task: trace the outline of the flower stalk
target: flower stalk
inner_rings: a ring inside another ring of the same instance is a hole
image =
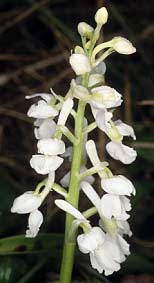
[[[83,137],[82,133],[83,129],[85,106],[87,105],[83,102],[79,100],[77,113],[75,119],[75,136],[77,140],[78,138],[78,144],[74,145],[73,148],[73,154],[71,170],[69,189],[67,199],[68,202],[76,208],[78,208],[79,197],[80,187],[80,181],[79,177],[82,157],[83,145]],[[60,277],[60,283],[71,283],[72,272],[74,261],[74,256],[76,244],[76,234],[74,234],[74,238],[69,243],[69,232],[72,226],[72,222],[74,221],[74,217],[68,213],[66,213],[65,232],[65,233],[62,262],[61,266]],[[87,86],[88,82],[88,76],[86,75],[84,76],[83,77],[83,86]]]

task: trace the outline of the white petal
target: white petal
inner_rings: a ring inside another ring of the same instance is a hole
[[[111,178],[106,178],[101,180],[101,186],[105,192],[112,194],[119,195],[126,195],[131,196],[129,195],[134,194],[135,190],[135,189],[131,181],[122,175],[116,175],[118,176],[114,176]]]
[[[47,155],[54,155],[63,154],[65,151],[65,145],[63,141],[56,139],[42,139],[40,140],[39,140],[37,144],[38,152],[39,153],[41,153]]]
[[[110,255],[112,258],[113,259],[119,263],[122,263],[126,258],[119,245],[117,242],[117,238],[112,236],[107,233],[106,236],[105,241],[105,245],[107,245],[108,251]]]
[[[97,263],[97,258],[95,254],[96,253],[91,252],[90,255],[90,260],[92,267],[98,271],[99,273],[103,273],[103,271],[105,268],[104,264],[101,262],[102,263],[98,262]]]
[[[64,159],[58,156],[53,156],[37,155],[33,155],[31,159],[30,160],[30,164],[33,169],[39,174],[45,175],[50,173],[49,172],[57,170],[60,166],[63,163]]]
[[[14,200],[13,205],[11,209],[11,212],[14,213],[24,214],[32,212],[34,210],[35,210],[41,205],[42,201],[40,197],[39,196],[35,196],[33,191],[28,191],[18,197]]]
[[[100,227],[93,227],[90,232],[83,234],[82,234],[77,237],[77,241],[79,248],[81,252],[86,254],[87,253],[91,252],[97,249],[101,245],[103,244],[105,238],[105,234],[101,229]]]
[[[101,109],[103,110],[100,110],[97,112],[96,119],[97,126],[103,131],[106,133],[108,133],[108,132],[111,127],[110,123],[109,122],[111,119],[113,115],[113,114],[105,109]]]
[[[117,142],[111,141],[106,145],[106,149],[108,153],[109,153],[111,157],[117,160],[119,160],[123,163],[125,164],[129,164],[133,162],[136,159],[137,155],[136,151],[134,149],[122,144],[121,142]]]
[[[55,204],[61,209],[68,213],[69,213],[76,218],[76,219],[86,221],[87,223],[87,221],[83,215],[81,214],[82,213],[70,204],[67,202],[63,200],[55,200]]]
[[[94,166],[100,163],[100,160],[97,153],[95,142],[92,140],[88,140],[86,144],[86,150],[91,162]]]
[[[41,125],[44,121],[44,119],[36,119],[34,122],[34,126],[38,127],[42,126]]]
[[[46,102],[50,103],[52,101],[53,97],[51,94],[45,93],[39,93],[29,96],[24,97],[27,99],[35,98],[36,97],[40,97],[46,101]]]
[[[70,113],[73,107],[74,103],[73,104],[73,99],[69,98],[63,103],[63,104],[62,108],[60,112],[58,120],[57,125],[65,125],[65,124]]]
[[[101,62],[92,70],[92,74],[95,73],[101,74],[104,75],[106,71],[106,65],[103,61]]]
[[[117,37],[116,37],[113,39],[114,43],[113,47],[115,50],[116,51],[121,54],[129,55],[134,53],[136,52],[136,48],[134,47],[130,41],[123,37],[119,37],[121,36]]]
[[[132,207],[131,206],[130,198],[129,200],[128,198],[124,196],[120,196],[120,199],[124,210],[126,211],[130,211]]]
[[[123,252],[123,254],[128,256],[130,254],[129,245],[122,237],[121,235],[117,234],[117,243],[118,243],[120,247],[122,252]]]
[[[70,176],[70,172],[69,172],[67,173],[66,173],[60,181],[61,185],[65,188],[67,188],[69,186]]]
[[[110,246],[109,242],[105,241],[104,242],[104,243],[99,249],[95,251],[95,256],[97,261],[99,265],[103,265],[104,267],[105,275],[109,275],[113,273],[114,271],[118,271],[120,268],[120,264],[113,259],[111,254],[109,254],[109,244]]]
[[[99,210],[100,206],[100,198],[96,192],[91,185],[87,182],[81,182],[81,188],[86,195],[98,210]]]
[[[68,156],[70,163],[72,159],[72,150],[73,152],[72,146],[68,146],[70,147],[67,147],[65,151],[62,155],[62,157],[66,158],[65,157],[67,158]]]
[[[50,118],[43,120],[41,124],[39,125],[37,123],[36,127],[38,125],[39,127],[40,128],[35,128],[34,130],[35,136],[37,139],[52,138],[53,134],[54,135],[56,128],[56,123],[51,119],[53,118]]]
[[[55,180],[55,172],[53,171],[54,172],[49,172],[48,178],[47,181],[45,188],[47,188],[51,189],[53,184]]]
[[[26,232],[26,237],[28,238],[32,238],[36,237],[37,233],[38,234],[40,226],[42,225],[43,221],[43,217],[42,213],[38,210],[36,210],[31,213],[30,213],[28,221],[28,228],[29,228]]]
[[[104,79],[103,75],[99,74],[91,74],[89,77],[88,87],[90,88],[93,87],[98,84],[102,84],[104,80]]]
[[[108,194],[106,194],[101,198],[100,205],[100,214],[105,217],[109,219],[111,219],[112,216],[116,217],[114,218],[118,218],[120,217],[122,212],[121,209],[121,204],[119,196],[112,195]]]
[[[82,54],[72,54],[70,57],[70,63],[72,68],[77,75],[82,75],[91,71],[91,67],[90,62],[87,56]]]
[[[122,95],[115,90],[115,89],[108,86],[102,86],[94,88],[91,91],[95,98],[92,102],[93,106],[99,109],[110,108],[120,106],[122,102]]]
[[[31,105],[31,106],[28,111],[27,114],[30,117],[42,119],[45,119],[50,117],[54,117],[58,115],[58,111],[51,106],[47,104],[48,103],[43,100],[41,100],[36,104]]]
[[[130,226],[128,222],[129,221],[125,221],[117,220],[117,224],[119,229],[119,234],[123,235],[124,234],[128,235],[130,238],[132,236],[132,232],[130,228]]]
[[[122,136],[130,136],[135,140],[136,140],[136,136],[135,135],[134,130],[131,126],[124,123],[120,120],[116,120],[118,121],[115,121],[115,126],[117,127],[119,131]]]

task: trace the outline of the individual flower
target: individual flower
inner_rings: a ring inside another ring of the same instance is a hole
[[[70,64],[72,68],[76,74],[77,75],[82,75],[91,71],[91,67],[89,59],[86,55],[82,54],[72,54],[70,57]]]
[[[81,187],[83,191],[90,200],[94,205],[97,209],[99,214],[102,220],[104,217],[111,220],[112,216],[119,220],[123,220],[123,221],[129,218],[129,216],[126,212],[131,210],[131,207],[129,199],[124,196],[118,195],[118,193],[116,194],[108,194],[110,193],[105,194],[101,199],[99,196],[93,188],[89,183],[84,181],[84,182],[81,183]]]
[[[116,160],[118,160],[125,164],[129,164],[136,160],[137,155],[136,151],[134,149],[123,144],[122,142],[111,141],[106,145],[106,149],[110,156]]]
[[[39,174],[45,175],[50,173],[51,172],[56,170],[60,167],[64,160],[64,159],[58,156],[41,155],[37,154],[38,155],[32,155],[32,158],[30,160],[30,164],[33,169]]]
[[[115,90],[115,89],[108,86],[100,86],[98,87],[92,88],[91,93],[92,93],[92,97],[91,106],[97,109],[102,109],[107,108],[105,109],[116,107],[121,105],[122,101],[122,95]]]
[[[36,127],[34,128],[34,132],[36,139],[45,139],[52,138],[55,132],[56,128],[56,124],[53,120],[52,118],[48,118],[46,119],[37,119],[34,123],[34,124]]]
[[[29,111],[28,109],[27,115],[30,117],[41,119],[44,119],[57,116],[58,115],[58,111],[51,105],[52,99],[53,101],[53,96],[50,94],[43,93],[39,93],[31,96],[26,96],[27,99],[31,99],[32,98],[41,96],[39,97],[43,98],[36,103],[30,106]]]
[[[40,193],[36,191],[28,191],[16,198],[13,203],[11,210],[12,213],[25,214],[29,213],[28,224],[28,228],[26,231],[26,237],[32,238],[37,236],[36,235],[38,234],[39,230],[40,227],[43,222],[43,217],[42,213],[38,210],[42,203],[49,193],[51,189],[55,179],[55,174],[54,172],[50,172],[49,176],[46,183],[45,187]]]

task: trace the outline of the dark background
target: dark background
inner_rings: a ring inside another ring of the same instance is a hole
[[[153,77],[154,57],[154,23],[153,19],[154,11],[154,2],[142,0],[130,1],[46,0],[42,1],[26,0],[0,0],[0,7],[0,84],[1,88],[0,101],[0,235],[0,283],[48,282],[57,279],[60,262],[60,254],[62,239],[58,234],[45,235],[41,234],[34,240],[26,241],[23,235],[27,224],[27,215],[11,215],[10,208],[14,198],[23,192],[34,188],[41,179],[29,166],[29,160],[32,154],[36,152],[36,141],[33,134],[33,121],[26,116],[30,103],[23,97],[39,92],[48,92],[51,86],[60,96],[65,94],[74,75],[68,62],[70,51],[77,44],[81,44],[76,27],[79,21],[86,21],[94,25],[93,17],[98,7],[105,5],[109,13],[109,19],[102,32],[102,39],[107,40],[117,35],[121,35],[131,40],[137,49],[137,53],[131,56],[125,56],[117,54],[112,55],[106,60],[107,66],[106,80],[107,84],[115,88],[124,95],[124,103],[117,112],[117,116],[127,123],[133,125],[137,136],[137,142],[127,141],[138,151],[138,157],[135,163],[125,167],[120,163],[111,161],[111,167],[115,174],[124,174],[133,180],[137,190],[137,196],[132,199],[133,209],[130,223],[134,234],[130,241],[132,254],[123,265],[120,272],[108,278],[112,282],[131,283],[135,282],[150,283],[154,282],[154,188],[153,184],[154,168],[154,100],[153,96],[154,90]],[[42,208],[45,218],[41,233],[59,233],[64,231],[64,216],[54,207],[54,199],[58,196],[54,194],[48,198]],[[105,278],[92,271],[85,256],[77,253],[77,258],[74,273],[75,282],[108,282]],[[106,139],[103,134],[95,131],[94,135],[96,139],[100,158],[110,160],[103,149]],[[57,182],[69,168],[64,167],[63,171],[59,170],[57,176]],[[84,198],[81,203],[81,210],[88,204]],[[16,235],[20,237],[5,238]]]

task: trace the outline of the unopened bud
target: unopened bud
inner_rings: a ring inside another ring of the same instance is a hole
[[[92,35],[94,30],[93,27],[88,24],[84,22],[80,22],[78,25],[78,31],[81,36],[84,36],[88,38],[91,38]]]
[[[72,54],[69,61],[72,67],[72,68],[77,75],[82,75],[91,71],[91,67],[89,59],[86,55],[80,54]]]
[[[108,13],[106,8],[104,7],[103,7],[99,9],[98,10],[95,15],[95,20],[97,24],[99,24],[103,25],[107,22],[108,18]]]
[[[113,40],[113,46],[114,50],[121,54],[129,55],[134,53],[136,52],[136,48],[134,47],[130,41],[123,37],[122,37],[118,36],[120,37],[115,37]]]

